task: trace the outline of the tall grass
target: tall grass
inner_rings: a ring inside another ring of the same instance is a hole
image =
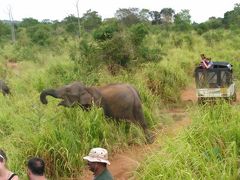
[[[168,140],[164,148],[151,153],[151,154],[138,170],[136,173],[136,179],[235,179],[239,178],[239,165],[238,165],[240,154],[240,133],[239,129],[240,125],[239,118],[240,118],[239,107],[232,107],[231,105],[220,102],[216,106],[210,106],[198,107],[198,109],[194,109],[192,116],[192,125],[180,134],[174,139]]]
[[[26,160],[31,156],[40,156],[46,161],[48,178],[69,177],[79,176],[84,165],[82,158],[93,146],[101,146],[107,148],[110,154],[133,143],[141,144],[145,142],[144,136],[140,127],[132,124],[128,131],[124,122],[117,124],[113,120],[105,118],[101,109],[95,107],[89,112],[83,111],[79,108],[69,108],[57,107],[58,100],[50,97],[48,106],[42,105],[39,100],[39,94],[43,89],[59,87],[73,81],[79,80],[88,86],[96,86],[111,83],[130,83],[139,91],[143,105],[144,114],[150,128],[155,128],[165,120],[159,109],[163,108],[168,103],[178,103],[180,99],[180,90],[189,84],[194,67],[199,61],[199,54],[203,52],[220,58],[233,60],[234,68],[240,69],[238,64],[239,54],[235,44],[224,35],[222,41],[215,43],[213,47],[209,46],[205,39],[195,33],[187,34],[175,34],[157,29],[151,33],[147,35],[143,42],[154,54],[148,55],[149,59],[155,59],[150,62],[130,59],[137,63],[127,68],[121,68],[114,77],[110,74],[105,63],[88,64],[97,62],[99,57],[93,60],[94,56],[87,55],[92,51],[91,46],[85,54],[89,61],[76,63],[70,60],[68,49],[74,51],[71,45],[77,42],[70,40],[62,45],[58,43],[56,48],[52,47],[46,49],[37,47],[31,48],[27,46],[21,47],[17,45],[7,45],[0,49],[0,72],[1,78],[6,80],[12,90],[12,96],[4,97],[0,94],[1,105],[0,125],[0,146],[7,152],[9,159],[9,167],[21,177],[25,177],[25,168]],[[194,126],[182,137],[173,141],[180,146],[176,147],[174,143],[169,143],[169,147],[157,153],[161,158],[155,157],[157,161],[152,160],[141,170],[142,174],[136,177],[154,179],[159,174],[163,177],[170,177],[175,171],[187,177],[197,177],[191,167],[196,167],[196,173],[201,174],[201,168],[205,170],[204,177],[210,177],[210,173],[215,173],[215,166],[220,168],[219,172],[225,172],[223,166],[226,170],[226,177],[230,177],[230,170],[234,176],[235,170],[230,162],[234,164],[237,153],[233,153],[239,143],[229,143],[232,137],[230,132],[228,139],[222,138],[223,130],[219,131],[217,140],[212,141],[211,136],[205,141],[205,136],[211,134],[207,130],[215,132],[213,128],[209,129],[201,125],[209,121],[218,127],[211,118],[216,117],[215,111],[204,109],[197,110]],[[19,62],[16,69],[6,69],[5,62],[12,59]],[[211,154],[219,154],[218,142],[224,142],[224,154],[220,153],[223,162]],[[217,106],[217,113],[222,107],[229,116],[230,112],[238,116],[237,112],[226,106]],[[199,141],[194,147],[196,151],[192,149],[192,136]],[[197,152],[203,152],[205,159],[200,156]],[[168,161],[159,155],[163,154],[168,157]],[[159,162],[166,163],[165,167],[159,166]],[[226,41],[228,48],[222,49]],[[237,119],[232,117],[231,124]],[[180,148],[179,152],[174,151],[175,148]],[[180,156],[182,160],[174,162]],[[207,171],[206,167],[211,167],[211,171]],[[203,137],[200,132],[206,132]],[[212,142],[216,144],[217,148],[211,144]],[[205,38],[211,38],[210,34]],[[169,166],[172,170],[168,172]],[[238,44],[238,39],[234,43]],[[204,149],[206,145],[209,149]],[[169,149],[174,153],[169,153]],[[226,161],[228,166],[224,166]],[[155,165],[151,166],[152,161]]]
[[[61,177],[75,177],[80,175],[84,165],[83,156],[87,154],[92,147],[101,146],[107,148],[111,154],[121,148],[126,147],[130,144],[141,144],[145,142],[145,137],[140,127],[131,123],[129,130],[126,122],[116,123],[114,120],[105,118],[102,109],[95,107],[90,111],[87,112],[78,107],[74,108],[70,108],[56,107],[59,100],[49,97],[49,103],[47,106],[40,104],[39,95],[42,89],[59,87],[72,81],[79,80],[89,86],[94,85],[98,85],[116,82],[127,82],[135,85],[142,97],[144,112],[150,128],[160,121],[151,113],[154,102],[154,97],[147,89],[141,79],[133,78],[126,80],[131,76],[123,73],[118,76],[112,77],[104,68],[97,72],[93,72],[88,77],[81,68],[76,71],[73,62],[69,61],[65,56],[48,56],[48,63],[40,64],[44,67],[38,67],[39,64],[28,62],[23,62],[19,63],[17,69],[7,69],[8,80],[8,84],[12,92],[11,96],[4,97],[0,94],[1,102],[0,107],[2,111],[0,115],[0,121],[3,125],[0,128],[0,146],[6,151],[9,158],[9,167],[23,179],[25,176],[25,167],[27,159],[32,156],[39,156],[43,158],[47,165],[47,176],[54,179]]]

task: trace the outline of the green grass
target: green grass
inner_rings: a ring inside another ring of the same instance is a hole
[[[69,108],[57,107],[58,100],[50,97],[48,106],[40,104],[39,95],[44,88],[58,87],[73,81],[78,80],[89,86],[102,85],[110,83],[129,83],[136,87],[140,94],[146,119],[151,129],[157,128],[158,124],[171,122],[172,118],[160,113],[170,103],[180,103],[180,90],[191,83],[194,68],[199,62],[199,53],[205,53],[213,59],[224,59],[233,64],[238,79],[240,68],[238,61],[240,56],[236,45],[240,42],[231,31],[224,31],[221,40],[210,45],[206,41],[216,37],[209,33],[205,38],[193,32],[188,34],[157,30],[151,33],[144,39],[145,47],[149,47],[151,51],[158,54],[149,55],[149,57],[154,56],[154,61],[149,62],[131,58],[132,64],[127,68],[121,68],[116,75],[112,76],[107,69],[107,65],[103,63],[89,64],[87,62],[97,62],[98,59],[89,59],[85,62],[77,64],[70,60],[69,53],[76,41],[70,40],[63,45],[59,44],[55,47],[44,48],[13,45],[9,44],[0,49],[0,72],[1,78],[6,80],[12,91],[12,96],[4,97],[0,94],[0,109],[2,109],[0,116],[0,146],[6,151],[9,158],[9,167],[22,178],[26,178],[25,166],[28,158],[32,156],[40,156],[46,161],[48,178],[79,176],[85,164],[82,158],[92,147],[101,146],[108,149],[110,155],[122,148],[126,148],[131,144],[141,144],[145,143],[143,132],[138,126],[132,124],[128,133],[126,131],[126,123],[117,124],[113,121],[104,117],[101,109],[95,107],[89,112],[83,111],[79,108]],[[228,105],[218,106],[214,109],[207,107],[192,110],[194,119],[192,127],[178,138],[173,140],[169,140],[168,146],[154,155],[142,165],[136,176],[141,179],[172,178],[182,177],[188,179],[210,178],[214,176],[219,177],[223,171],[223,178],[236,178],[236,158],[239,154],[239,141],[232,140],[239,137],[237,126],[239,126],[237,119],[239,113]],[[6,60],[14,59],[19,63],[16,69],[6,68]],[[94,57],[98,54],[89,54],[90,58]]]
[[[223,102],[219,102],[219,104],[213,106],[211,105],[207,105],[203,107],[197,107],[192,110],[192,125],[181,133],[174,139],[168,139],[163,149],[154,151],[144,162],[135,174],[136,179],[235,179],[239,178],[239,170],[238,163],[240,155],[240,133],[239,129],[240,125],[239,118],[240,118],[239,107],[232,106]]]

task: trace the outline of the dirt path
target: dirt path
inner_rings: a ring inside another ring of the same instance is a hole
[[[171,116],[175,120],[173,124],[162,127],[157,134],[156,140],[153,144],[147,145],[138,145],[132,146],[125,150],[120,153],[116,154],[110,158],[111,165],[108,167],[115,179],[116,180],[123,180],[132,179],[132,174],[138,167],[148,154],[153,151],[160,148],[164,144],[164,140],[167,137],[172,137],[181,131],[184,127],[188,126],[191,122],[189,118],[187,113],[184,109],[180,108],[175,108],[162,112]],[[197,100],[194,87],[190,87],[182,91],[181,96],[182,101],[187,103],[190,102],[196,102]],[[92,173],[86,168],[83,173],[83,177],[81,179],[92,179]]]

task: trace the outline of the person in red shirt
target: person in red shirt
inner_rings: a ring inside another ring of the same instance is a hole
[[[201,62],[200,66],[205,69],[209,69],[212,65],[211,58],[207,58],[204,54],[199,55],[201,56]]]

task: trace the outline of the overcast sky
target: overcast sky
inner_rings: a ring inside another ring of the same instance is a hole
[[[174,9],[176,13],[183,9],[190,9],[191,20],[198,23],[206,21],[208,18],[213,16],[218,17],[223,17],[224,13],[227,11],[233,10],[235,3],[240,3],[240,0],[79,0],[79,5],[80,17],[84,13],[89,9],[97,11],[103,18],[113,17],[117,9],[122,8],[136,7],[141,9],[145,8],[151,10],[161,11],[161,9],[166,8],[170,8]],[[0,0],[0,20],[8,19],[8,11],[9,7],[11,7],[14,20],[22,20],[22,18],[27,18],[31,17],[40,20],[46,19],[57,20],[61,20],[71,14],[77,15],[76,4],[77,0]]]

